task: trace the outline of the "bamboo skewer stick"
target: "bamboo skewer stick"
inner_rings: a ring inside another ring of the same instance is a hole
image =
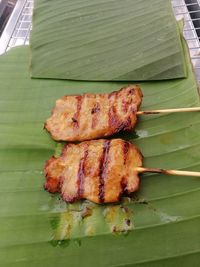
[[[138,171],[140,173],[148,172],[153,173],[160,173],[170,175],[187,176],[200,177],[200,172],[186,171],[172,170],[168,170],[157,168],[148,168],[140,167],[136,167],[136,171]]]
[[[187,112],[195,112],[200,111],[200,107],[193,107],[189,108],[183,108],[169,109],[153,110],[141,111],[137,111],[136,114],[139,115],[146,115],[153,114],[168,113],[172,113]]]

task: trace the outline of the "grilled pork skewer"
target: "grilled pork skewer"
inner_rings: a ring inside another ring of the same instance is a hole
[[[45,177],[46,175],[45,189],[51,193],[60,192],[64,200],[68,202],[73,202],[79,199],[87,199],[96,203],[106,203],[119,201],[122,194],[136,191],[139,186],[139,173],[149,171],[170,174],[187,175],[191,176],[193,175],[200,176],[200,173],[177,171],[169,171],[158,169],[150,169],[142,167],[142,156],[139,150],[132,143],[119,139],[106,140],[102,139],[98,140],[86,141],[79,144],[67,144],[64,148],[60,157],[58,158],[53,157],[47,161],[44,169]]]
[[[138,171],[134,169],[142,165],[142,155],[136,147],[130,143],[120,139],[107,140],[101,139],[99,140],[86,141],[79,144],[67,144],[62,151],[62,155],[57,159],[53,157],[46,163],[44,170],[46,178],[45,189],[51,193],[60,192],[64,200],[68,202],[73,202],[78,199],[87,199],[97,203],[115,202],[119,200],[122,193],[126,191],[129,193],[137,190],[139,185],[139,180]]]
[[[142,101],[142,93],[140,88],[136,85],[130,85],[130,86],[123,88],[118,91],[113,92],[109,94],[89,94],[70,96],[65,96],[58,100],[56,102],[55,108],[53,109],[51,117],[45,122],[45,127],[50,133],[55,140],[74,142],[75,141],[81,141],[95,139],[113,135],[114,134],[121,131],[128,131],[134,128],[137,121],[137,115],[154,114],[170,112],[200,111],[200,107],[196,108],[170,109],[164,110],[138,111]]]
[[[45,127],[52,135],[53,139],[72,142],[75,141],[81,141],[95,139],[102,137],[109,136],[120,131],[130,130],[135,126],[137,119],[136,113],[139,108],[142,101],[142,93],[139,87],[131,84],[130,86],[109,94],[87,94],[71,96],[65,96],[56,101],[56,105],[52,112],[52,116],[45,122]]]

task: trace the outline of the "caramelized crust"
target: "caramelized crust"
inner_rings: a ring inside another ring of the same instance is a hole
[[[137,119],[136,113],[140,106],[142,99],[142,93],[139,87],[135,85],[131,85],[109,94],[88,94],[73,96],[65,96],[58,100],[56,102],[55,108],[53,109],[51,117],[46,121],[45,126],[55,140],[60,140],[73,142],[74,141],[80,141],[89,140],[112,135],[113,134],[122,131],[127,131],[133,129],[136,123]]]
[[[138,173],[135,167],[142,166],[142,156],[138,149],[132,144],[121,139],[117,139],[107,140],[101,139],[99,140],[86,141],[79,144],[67,144],[62,151],[62,155],[58,158],[53,157],[46,163],[44,171],[46,178],[45,189],[51,193],[60,192],[64,200],[68,202],[73,202],[79,199],[87,199],[96,203],[118,202],[123,193],[130,193],[136,191],[139,185],[139,178]]]

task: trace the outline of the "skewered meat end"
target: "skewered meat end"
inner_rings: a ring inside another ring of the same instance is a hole
[[[135,85],[131,85],[109,94],[89,94],[69,96],[65,96],[58,100],[56,102],[55,108],[53,109],[51,117],[46,121],[45,126],[55,140],[60,140],[73,142],[74,141],[81,141],[95,139],[107,136],[110,136],[115,133],[122,131],[127,131],[133,129],[136,123],[137,119],[136,113],[140,106],[142,99],[142,93],[139,87]]]
[[[47,161],[44,170],[46,178],[45,189],[51,193],[60,192],[64,200],[68,202],[73,202],[79,199],[87,199],[96,203],[118,202],[123,193],[130,193],[136,191],[139,185],[139,178],[138,173],[135,167],[142,166],[142,156],[138,149],[132,144],[120,139],[107,140],[101,139],[99,140],[86,141],[79,144],[67,144],[64,148],[60,157],[58,158],[53,157]]]

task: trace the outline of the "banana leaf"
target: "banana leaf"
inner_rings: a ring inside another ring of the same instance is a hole
[[[51,195],[43,190],[44,177],[42,172],[45,161],[54,154],[59,155],[62,144],[54,142],[43,128],[44,121],[49,116],[56,99],[65,94],[75,94],[87,92],[109,92],[127,84],[126,83],[80,82],[57,80],[30,79],[28,70],[29,60],[29,48],[15,48],[0,58],[0,185],[0,266],[6,267],[61,266],[134,266],[198,266],[200,261],[200,182],[199,178],[158,175],[142,175],[140,190],[131,196],[123,198],[122,202],[115,205],[95,205],[85,201],[70,205],[63,202],[58,195]],[[121,137],[135,142],[144,155],[144,166],[179,169],[200,170],[200,115],[196,113],[184,113],[146,116],[141,116],[135,131],[128,134],[122,134]],[[142,109],[199,106],[199,98],[195,78],[188,58],[188,78],[171,81],[140,83],[144,96]]]
[[[175,20],[171,5],[171,0],[128,0],[124,1],[118,0],[58,0],[54,1],[46,0],[36,0],[33,17],[33,28],[31,36],[31,73],[32,77],[80,80],[114,81],[158,80],[178,78],[186,76],[185,62],[183,50],[180,39],[179,30]]]

